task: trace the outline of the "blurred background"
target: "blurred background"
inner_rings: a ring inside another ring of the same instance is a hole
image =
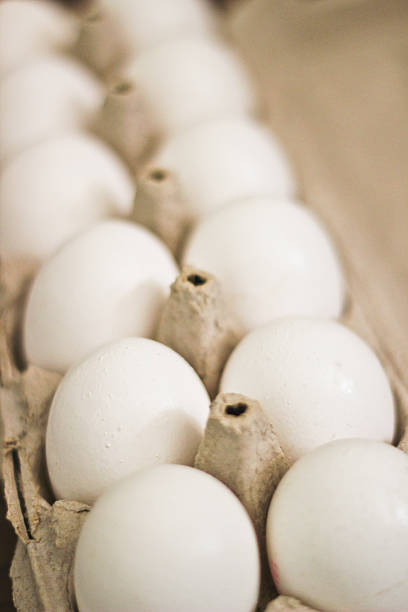
[[[400,0],[254,0],[238,6],[231,19],[233,31],[262,83],[269,121],[280,136],[296,166],[305,199],[327,223],[340,246],[354,294],[377,337],[381,350],[392,362],[401,379],[408,388],[408,182],[407,173],[408,151],[408,36],[408,1]]]

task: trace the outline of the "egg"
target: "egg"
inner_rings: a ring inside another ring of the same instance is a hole
[[[59,7],[55,3],[42,0],[2,0],[0,4],[0,78],[19,67],[33,58],[50,52],[68,48],[74,43],[77,30],[77,21],[74,15]]]
[[[265,324],[276,318],[289,315],[328,317],[338,317],[342,310],[344,298],[344,282],[341,268],[336,252],[328,235],[312,212],[292,201],[278,200],[270,197],[248,199],[225,207],[204,218],[198,223],[187,241],[182,258],[184,264],[195,266],[214,274],[220,282],[231,309],[245,332]]]
[[[123,77],[127,80],[134,82],[139,89],[158,131],[166,134],[178,132],[204,121],[220,117],[238,116],[252,111],[255,106],[255,96],[243,65],[231,50],[221,42],[203,38],[180,38],[153,48],[133,58],[123,70]]]
[[[197,218],[205,215],[228,203],[247,198],[260,196],[287,197],[293,195],[295,189],[293,177],[288,163],[277,141],[267,129],[248,117],[231,117],[204,123],[165,141],[151,161],[157,167],[172,171],[177,179],[183,195],[190,206],[192,214]]]
[[[269,559],[279,592],[301,599],[303,603],[323,611],[340,610],[346,612],[393,612],[407,610],[408,596],[408,456],[398,449],[380,442],[354,439],[337,441],[320,447],[298,461],[282,479],[272,499],[267,522],[267,539]]]
[[[129,215],[131,211],[135,188],[127,168],[115,153],[101,142],[86,134],[74,133],[52,139],[30,148],[14,158],[0,175],[0,255],[4,257],[32,257],[44,259],[71,237],[104,217]]]
[[[89,123],[91,118],[103,103],[103,88],[90,71],[74,60],[64,56],[50,55],[33,60],[3,79],[0,89],[0,163],[2,164],[28,147],[60,134],[84,127]]]
[[[223,484],[210,475],[190,467],[175,465],[165,465],[147,469],[128,477],[107,490],[92,509],[81,530],[75,556],[74,583],[79,612],[110,612],[114,610],[142,612],[254,612],[256,605],[259,586],[259,557],[255,533],[247,513],[235,495]]]
[[[338,438],[367,438],[388,442],[393,440],[396,430],[396,414],[391,388],[385,373],[378,359],[370,347],[352,331],[336,321],[289,317],[277,320],[248,334],[233,351],[225,367],[221,382],[221,391],[241,393],[258,400],[269,416],[274,427],[281,446],[289,462],[293,462],[316,447]]]
[[[43,264],[35,278],[28,297],[23,326],[24,351],[28,362],[46,369],[64,372],[75,362],[84,358],[96,349],[109,342],[129,336],[152,336],[171,284],[177,275],[177,268],[171,255],[163,243],[147,230],[130,222],[112,220],[99,223],[66,243]]]
[[[101,6],[115,14],[126,34],[133,53],[137,53],[168,40],[176,39],[186,34],[194,36],[211,36],[216,30],[216,15],[214,10],[206,0],[153,0],[102,0]]]
[[[132,472],[155,464],[168,463],[192,464],[208,417],[210,400],[202,382],[190,365],[176,352],[162,344],[146,338],[127,338],[101,348],[66,373],[55,394],[49,414],[46,438],[46,454],[49,477],[57,499],[70,499],[92,504],[107,487]]]

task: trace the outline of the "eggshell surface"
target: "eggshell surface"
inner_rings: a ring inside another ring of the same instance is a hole
[[[44,259],[69,238],[105,217],[130,214],[135,188],[127,168],[112,150],[91,136],[76,133],[49,140],[27,150],[12,160],[0,175],[0,254],[5,257],[28,256]]]
[[[221,381],[220,391],[241,393],[258,400],[267,412],[274,427],[283,451],[291,462],[322,444],[340,438],[369,438],[386,442],[393,441],[396,428],[396,415],[391,388],[381,364],[369,346],[348,328],[334,321],[302,318],[287,318],[275,321],[250,333],[239,343],[228,360]]]
[[[25,149],[49,138],[77,128],[85,127],[103,102],[103,88],[91,72],[74,60],[64,56],[48,55],[34,60],[8,75],[2,82],[0,90],[0,163],[5,162]]]
[[[33,283],[28,297],[23,328],[25,353],[29,362],[44,368],[64,372],[75,362],[86,357],[94,350],[109,342],[129,336],[150,336],[154,333],[163,304],[169,293],[169,287],[177,274],[177,268],[169,251],[155,236],[143,228],[129,222],[112,220],[98,223],[92,228],[69,241],[44,263]]]
[[[67,48],[74,43],[77,28],[77,21],[75,17],[52,2],[31,0],[1,0],[0,5],[0,78],[19,67],[33,58],[57,50]]]
[[[302,206],[288,200],[276,200],[272,198],[253,198],[225,207],[200,221],[188,238],[182,259],[184,264],[195,266],[214,274],[220,281],[231,308],[246,332],[279,317],[291,315],[325,317],[332,318],[340,315],[344,298],[344,285],[342,271],[333,244],[316,217]]]
[[[82,529],[75,556],[74,577],[76,595],[80,612],[109,612],[115,610],[139,612],[253,612],[256,606],[259,584],[259,559],[255,532],[246,511],[232,492],[223,484],[208,474],[186,466],[162,465],[132,475],[106,491],[92,509]]]
[[[406,610],[408,599],[408,456],[392,446],[369,440],[341,440],[323,446],[299,460],[282,479],[272,499],[267,522],[267,540],[269,557],[279,592],[301,599],[303,603],[323,611],[340,610],[346,612],[394,612]]]
[[[183,130],[204,121],[232,115],[241,115],[252,111],[255,106],[255,96],[243,65],[231,50],[220,42],[201,38],[182,38],[159,46],[143,53],[132,60],[123,71],[125,77],[135,83],[140,90],[150,110],[158,131],[168,134]]]
[[[258,196],[289,197],[295,191],[294,181],[289,165],[280,146],[268,130],[250,118],[229,118],[205,123],[167,140],[158,151],[152,163],[159,167],[171,170],[175,174],[183,194],[196,217],[203,216],[230,202]]]
[[[102,348],[69,370],[59,385],[51,407],[47,428],[46,447],[47,463],[50,480],[57,498],[74,499],[91,505],[108,486],[136,470],[160,463],[192,464],[208,416],[210,400],[203,384],[193,369],[179,354],[162,344],[145,338],[127,338]]]
[[[168,40],[176,39],[183,35],[202,36],[211,36],[215,30],[216,24],[215,12],[206,0],[153,0],[103,0],[102,6],[113,12],[119,20],[126,33],[133,52],[137,53]]]

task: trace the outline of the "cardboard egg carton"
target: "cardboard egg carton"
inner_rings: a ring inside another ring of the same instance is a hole
[[[398,447],[408,453],[408,335],[403,316],[403,281],[406,268],[399,245],[404,241],[408,214],[399,203],[408,201],[401,185],[397,190],[392,180],[402,151],[394,152],[384,127],[378,141],[386,152],[380,172],[394,188],[391,194],[386,182],[375,186],[378,170],[365,163],[364,131],[346,123],[334,143],[332,127],[343,102],[336,89],[325,101],[326,122],[322,126],[315,122],[319,100],[310,93],[310,79],[318,74],[327,79],[327,74],[341,74],[344,58],[326,43],[323,59],[317,45],[302,37],[302,26],[307,29],[313,20],[315,30],[329,37],[334,25],[324,3],[298,2],[284,3],[280,0],[274,3],[264,2],[264,20],[255,11],[233,21],[234,32],[261,78],[270,110],[270,121],[291,153],[300,176],[303,197],[322,218],[338,245],[348,280],[348,301],[342,321],[367,341],[377,353],[388,374],[395,395],[399,416]],[[24,364],[20,342],[24,297],[38,263],[31,261],[2,261],[0,271],[1,328],[0,349],[1,383],[1,413],[3,425],[3,475],[8,516],[19,538],[11,569],[15,605],[19,611],[60,612],[76,610],[72,582],[72,565],[76,542],[89,507],[74,500],[54,501],[48,481],[44,457],[44,441],[48,410],[61,375]],[[173,286],[158,330],[158,339],[179,351],[194,366],[214,398],[220,372],[240,333],[226,310],[217,280],[202,270],[183,269]],[[266,508],[273,491],[287,466],[272,427],[264,423],[257,433],[258,439],[267,440],[268,459],[263,463],[259,490],[263,498],[251,499],[244,485],[234,479],[234,466],[238,457],[250,479],[255,466],[246,436],[252,414],[262,415],[262,407],[246,398],[248,409],[242,418],[226,419],[222,396],[215,399],[204,438],[196,459],[196,466],[220,478],[236,492],[252,516],[261,542]],[[139,178],[140,187],[133,217],[157,233],[177,253],[191,219],[172,176],[154,180],[154,169],[144,169]],[[259,610],[267,612],[312,610],[295,599],[275,595],[265,561],[265,551],[261,544],[264,573]],[[125,108],[140,108],[132,90],[113,91],[100,130],[119,113],[125,122],[111,140],[117,147],[127,132]],[[351,113],[360,114],[363,127],[368,116],[376,117],[375,107],[382,109],[380,90],[373,108],[363,108],[344,91],[344,102]],[[378,27],[372,8],[361,31],[353,33],[371,54],[373,63],[377,52],[371,46],[370,28]],[[400,224],[392,226],[393,248],[385,249],[380,239],[391,225],[391,214],[382,212],[383,203],[400,215]],[[347,183],[349,139],[354,138],[353,163],[360,178],[357,185]],[[303,46],[308,50],[311,69],[306,75],[296,72],[295,51],[301,56]],[[139,141],[125,145],[124,155],[133,166],[142,147]],[[355,75],[354,85],[365,74],[363,61],[356,60],[350,69]],[[106,26],[96,19],[86,24],[93,37]],[[347,24],[347,11],[336,15],[336,28],[343,21]],[[94,62],[113,64],[116,58],[99,56]],[[385,29],[391,44],[399,28]],[[401,110],[400,122],[407,118],[395,97],[393,107]],[[289,29],[290,15],[296,9],[296,22]],[[327,159],[337,161],[334,173]],[[234,461],[224,462],[227,450]],[[382,34],[387,20],[382,13]],[[332,151],[340,151],[339,158],[332,157]],[[268,36],[261,28],[268,23]],[[89,35],[85,28],[82,41]],[[288,41],[282,35],[285,26]],[[254,27],[257,37],[249,34]]]
[[[11,569],[15,605],[20,612],[35,610],[47,612],[76,610],[72,583],[72,565],[77,538],[90,507],[73,500],[54,501],[48,482],[44,456],[45,432],[48,412],[53,394],[61,378],[59,374],[30,365],[22,367],[19,342],[23,308],[27,282],[23,282],[19,293],[3,286],[2,328],[0,358],[2,382],[1,397],[1,411],[4,429],[3,474],[9,518],[18,536],[18,542]],[[271,425],[257,402],[232,394],[220,394],[213,402],[205,434],[196,456],[195,465],[220,479],[237,494],[253,519],[259,539],[263,571],[259,610],[270,612],[274,610],[311,610],[296,600],[276,595],[269,573],[264,542],[266,513],[273,492],[288,466]],[[238,337],[237,331],[226,310],[218,282],[213,276],[200,270],[185,267],[173,284],[158,330],[158,339],[181,352],[202,377],[211,395],[215,395],[220,372]],[[349,292],[349,299],[343,322],[362,336],[376,349],[386,369],[394,391],[400,416],[398,437],[400,448],[408,453],[408,394],[392,362],[381,352],[381,348],[353,294]],[[225,406],[244,403],[246,408],[242,416],[226,415]],[[256,449],[262,444],[262,463]]]

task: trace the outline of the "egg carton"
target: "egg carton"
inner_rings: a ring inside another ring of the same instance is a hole
[[[3,281],[10,279],[7,287],[3,287],[2,331],[0,364],[2,377],[1,406],[4,429],[3,473],[9,518],[19,538],[11,569],[15,605],[19,611],[37,610],[47,612],[76,610],[72,583],[72,563],[79,532],[89,510],[88,506],[74,500],[54,501],[47,478],[44,456],[45,432],[48,412],[53,394],[61,378],[59,374],[30,365],[22,368],[19,343],[24,297],[27,286],[27,266],[9,263],[8,275],[3,273]],[[264,544],[266,513],[273,492],[287,468],[287,463],[272,427],[258,402],[237,394],[220,394],[213,401],[204,437],[196,455],[195,466],[217,477],[234,491],[247,509],[254,523],[259,539],[263,570],[259,610],[312,610],[294,599],[276,595],[270,576]],[[212,275],[192,268],[185,268],[173,284],[157,333],[158,339],[181,353],[199,373],[211,395],[215,395],[221,370],[238,337],[236,328],[225,307],[218,282]],[[343,322],[371,343],[381,358],[394,390],[400,414],[399,447],[408,453],[408,394],[391,361],[384,355],[351,292]],[[26,272],[17,288],[11,284],[23,267]],[[238,410],[226,411],[228,406],[235,406]],[[262,453],[256,452],[262,445]]]
[[[3,424],[3,476],[9,519],[19,537],[11,569],[15,605],[19,611],[61,612],[75,609],[72,576],[73,558],[78,534],[90,508],[74,500],[54,501],[48,480],[44,457],[44,440],[48,412],[53,394],[61,378],[59,374],[24,364],[20,347],[21,324],[25,296],[31,279],[38,265],[36,261],[6,261],[1,264],[1,336],[0,340],[1,396],[1,412]],[[227,311],[217,279],[204,271],[185,267],[174,283],[157,332],[157,338],[184,356],[198,372],[214,400],[204,437],[196,456],[195,465],[222,480],[238,495],[253,519],[258,535],[263,563],[262,586],[259,609],[267,612],[292,610],[300,612],[312,609],[292,598],[276,595],[267,565],[263,539],[266,511],[273,491],[288,467],[272,427],[264,417],[261,406],[250,398],[235,395],[215,396],[221,370],[239,335],[239,330]],[[345,236],[337,232],[343,212],[333,203],[328,210],[319,209],[340,246],[348,280],[348,302],[342,321],[367,341],[376,352],[386,370],[394,392],[399,413],[398,447],[408,453],[408,385],[388,348],[388,342],[377,332],[381,322],[366,296]],[[174,253],[178,253],[191,221],[186,203],[181,198],[175,178],[170,173],[158,174],[158,169],[145,166],[138,176],[139,187],[132,218],[157,233]],[[119,149],[132,167],[136,166],[151,134],[143,109],[140,110],[141,139],[130,141],[124,137],[128,132],[127,125],[141,101],[131,86],[115,85],[108,97],[97,127],[112,145]],[[90,17],[84,25],[78,51],[84,57],[90,47],[85,41],[112,33],[111,48],[122,54],[115,31],[102,20]],[[105,54],[87,59],[103,73],[110,70],[120,57]],[[240,414],[226,414],[226,405],[244,406]],[[257,444],[263,445],[262,464],[257,457]],[[109,126],[113,123],[117,126],[114,133]],[[362,267],[370,269],[370,261]],[[237,479],[237,466],[241,477]]]

